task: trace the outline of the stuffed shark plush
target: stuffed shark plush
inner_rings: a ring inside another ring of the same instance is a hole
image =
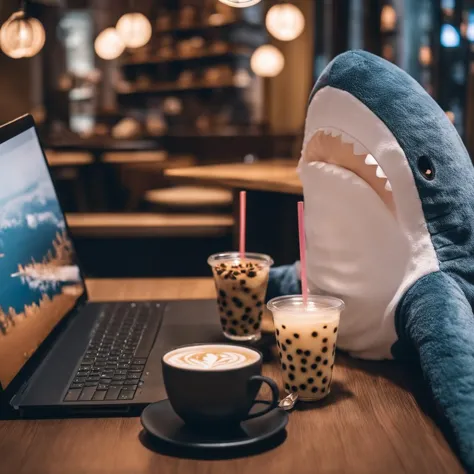
[[[304,188],[308,283],[310,292],[340,296],[346,303],[339,330],[338,346],[359,358],[378,359],[417,357],[436,404],[452,435],[462,461],[469,472],[474,472],[474,171],[469,156],[456,130],[438,105],[413,78],[394,65],[367,52],[351,51],[336,57],[326,68],[316,83],[308,106],[304,141],[299,171]],[[297,264],[275,268],[271,273],[268,297],[301,292]]]

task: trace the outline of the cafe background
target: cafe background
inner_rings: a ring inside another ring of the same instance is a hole
[[[390,60],[409,72],[438,102],[458,130],[470,153],[474,147],[474,0],[287,0],[265,0],[246,8],[234,8],[218,0],[56,0],[31,1],[6,0],[0,1],[0,91],[0,124],[28,112],[34,116],[80,258],[87,276],[105,277],[210,275],[206,261],[209,254],[236,248],[238,216],[237,188],[186,181],[174,171],[200,166],[242,164],[231,178],[239,180],[239,173],[258,173],[261,165],[295,168],[301,147],[306,104],[313,83],[329,61],[344,50],[362,48]],[[299,194],[255,189],[248,194],[248,250],[271,253],[277,264],[290,263],[297,257],[296,206]]]

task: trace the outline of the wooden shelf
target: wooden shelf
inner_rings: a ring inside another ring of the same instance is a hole
[[[71,213],[66,215],[68,225],[73,235],[77,237],[97,237],[101,238],[112,237],[120,238],[137,237],[206,237],[228,235],[234,226],[234,220],[231,216],[208,214],[172,214],[150,213]]]
[[[123,67],[130,67],[148,65],[163,64],[177,62],[185,62],[202,59],[210,59],[231,57],[238,58],[236,57],[248,58],[251,56],[251,52],[237,51],[227,51],[225,52],[213,52],[201,54],[190,56],[175,56],[167,58],[152,58],[144,60],[134,60],[132,59],[124,61],[122,64]]]
[[[220,89],[226,88],[241,89],[246,89],[238,86],[233,83],[224,83],[212,85],[200,83],[195,83],[197,84],[185,85],[187,86],[175,84],[163,85],[155,85],[150,87],[146,89],[133,89],[129,91],[116,91],[118,95],[125,96],[129,95],[144,94],[160,94],[175,93],[193,91],[198,91]]]
[[[157,29],[155,30],[157,34],[161,35],[164,34],[187,32],[203,31],[221,28],[229,27],[246,26],[257,29],[261,27],[258,23],[254,23],[244,20],[233,20],[231,21],[216,25],[205,23],[186,27],[182,27],[176,26],[166,29],[161,30]]]

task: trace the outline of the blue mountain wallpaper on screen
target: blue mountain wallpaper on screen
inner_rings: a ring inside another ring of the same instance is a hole
[[[83,291],[83,286],[75,259],[73,246],[67,234],[64,219],[36,136],[29,134],[17,146],[4,149],[0,144],[0,371],[0,384],[5,387],[61,318],[72,308]]]

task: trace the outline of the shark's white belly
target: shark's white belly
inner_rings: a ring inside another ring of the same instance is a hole
[[[370,186],[364,181],[347,170],[335,167],[322,166],[318,163],[301,163],[300,174],[304,187],[309,289],[314,293],[325,293],[339,296],[346,302],[346,308],[341,319],[337,346],[357,357],[377,359],[391,357],[390,349],[397,338],[394,322],[394,313],[405,286],[410,263],[409,245],[392,215]],[[332,197],[325,200],[320,197],[326,194]]]

